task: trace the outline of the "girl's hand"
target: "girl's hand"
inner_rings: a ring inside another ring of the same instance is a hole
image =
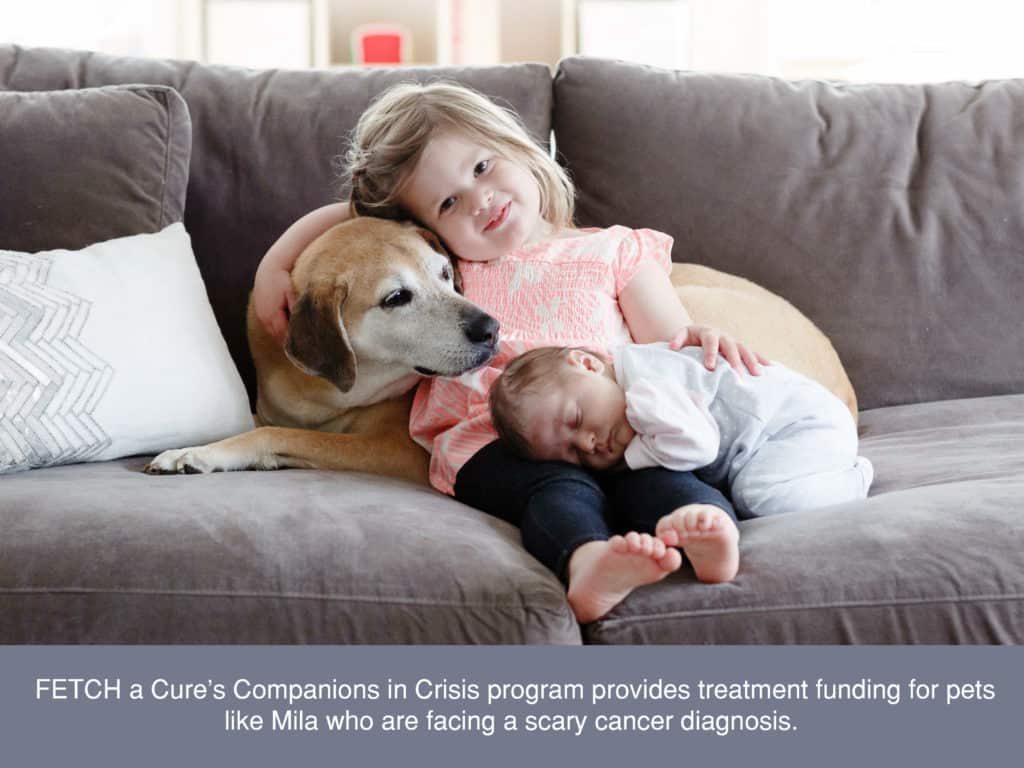
[[[709,326],[687,325],[669,342],[669,348],[676,351],[685,346],[701,346],[704,351],[704,365],[709,370],[714,370],[717,362],[717,358],[720,353],[736,371],[741,371],[741,364],[754,376],[762,374],[761,365],[771,365],[770,360],[762,355],[751,350],[728,334]]]
[[[283,345],[287,337],[288,314],[296,300],[291,282],[290,273],[300,255],[310,243],[333,226],[350,218],[348,202],[329,204],[310,212],[291,225],[270,248],[262,259],[256,273],[253,290],[253,300],[256,316],[267,332]]]
[[[265,269],[259,268],[256,274],[253,290],[253,300],[256,316],[267,332],[283,345],[286,339],[290,312],[296,300],[289,271],[281,269]]]

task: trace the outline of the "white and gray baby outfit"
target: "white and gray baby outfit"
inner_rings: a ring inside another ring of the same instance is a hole
[[[627,398],[627,418],[637,434],[625,451],[625,461],[631,469],[659,466],[680,471],[694,470],[699,478],[715,486],[727,484],[740,519],[818,508],[864,498],[873,478],[872,464],[859,455],[855,421],[844,404],[823,386],[777,363],[764,367],[760,377],[735,370],[721,358],[714,372],[704,368],[702,348],[688,347],[673,352],[665,343],[624,345],[613,350],[615,375]]]

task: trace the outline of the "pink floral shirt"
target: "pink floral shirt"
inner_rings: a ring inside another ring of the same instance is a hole
[[[495,262],[460,262],[465,297],[500,321],[499,354],[486,366],[452,379],[436,378],[423,381],[415,394],[410,423],[411,437],[431,453],[430,478],[433,487],[452,495],[457,472],[476,452],[497,438],[489,415],[488,398],[491,385],[512,358],[539,346],[585,346],[607,355],[613,346],[632,341],[617,299],[644,262],[652,259],[667,272],[671,270],[672,237],[652,230],[616,226],[601,230],[581,230],[580,235],[526,246]]]

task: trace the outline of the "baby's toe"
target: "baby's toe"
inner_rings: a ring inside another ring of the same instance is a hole
[[[673,572],[679,569],[682,563],[682,555],[680,551],[673,547],[669,547],[661,557],[657,559],[657,563],[662,570],[669,572]]]
[[[652,550],[651,553],[652,557],[659,560],[665,554],[666,548],[665,542],[656,537],[651,537]]]
[[[658,538],[668,547],[675,547],[680,545],[680,537],[678,532],[673,528],[668,527],[658,533]]]

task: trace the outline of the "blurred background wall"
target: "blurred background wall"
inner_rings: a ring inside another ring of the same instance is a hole
[[[562,56],[579,54],[618,58],[672,68],[766,74],[786,77],[908,82],[1024,76],[1024,46],[1018,41],[1024,25],[1024,3],[999,0],[621,0],[90,0],[0,0],[0,42],[89,49],[117,54],[191,59],[253,67],[344,67],[389,64],[439,65],[539,61],[554,67]]]

